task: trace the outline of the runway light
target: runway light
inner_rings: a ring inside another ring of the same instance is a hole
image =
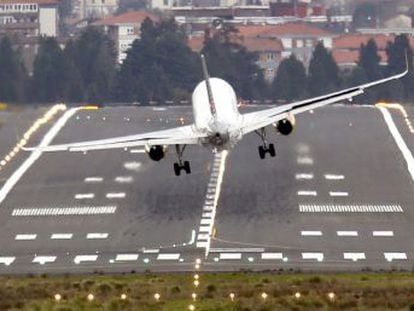
[[[91,292],[90,295],[89,293],[87,297],[88,301],[93,301],[95,297],[94,296]]]
[[[301,297],[301,293],[300,292],[296,292],[294,296],[295,296],[296,299],[300,299]]]
[[[55,301],[59,302],[62,298],[63,297],[59,294],[55,294],[54,297]]]
[[[334,294],[336,293],[331,292],[329,294],[328,292],[328,297],[331,301],[334,300],[336,295]]]
[[[266,292],[263,292],[261,295],[262,299],[265,300],[267,299],[268,295]]]
[[[195,306],[191,304],[190,304],[188,308],[190,311],[191,311],[195,310]]]
[[[229,295],[229,298],[232,300],[230,301],[234,301],[235,297],[235,295],[232,291]]]
[[[198,287],[199,285],[199,281],[198,280],[194,280],[194,282],[193,282],[195,287]]]
[[[199,279],[199,275],[197,274],[195,274],[194,277],[195,280],[198,280]]]
[[[193,301],[196,301],[197,295],[196,293],[192,293],[191,298],[192,296]]]
[[[200,269],[200,265],[199,264],[195,264],[195,268],[196,270]]]
[[[157,301],[159,301],[161,296],[160,295],[159,293],[155,293],[154,295],[154,299]]]
[[[197,258],[195,262],[197,263],[195,264],[201,264],[201,259],[199,258]]]
[[[127,295],[123,293],[120,298],[122,299],[120,300],[126,300],[127,296]]]

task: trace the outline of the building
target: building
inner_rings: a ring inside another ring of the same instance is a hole
[[[25,37],[52,36],[54,37],[58,35],[58,23],[57,0],[0,0],[0,34],[14,34]]]
[[[273,39],[278,39],[282,44],[282,49],[281,58],[288,58],[292,53],[295,54],[298,59],[304,63],[305,67],[308,67],[314,48],[319,42],[323,42],[326,48],[331,49],[333,45],[333,40],[336,34],[333,34],[317,27],[304,23],[285,23],[287,24],[256,26],[258,25],[239,26],[237,27],[241,35],[245,37],[251,37]]]
[[[110,15],[114,14],[118,8],[119,0],[73,0],[73,14],[77,19],[94,18],[103,18]]]
[[[271,16],[293,16],[302,18],[308,16],[326,16],[326,9],[324,5],[320,1],[302,0],[270,0],[270,4],[269,2],[271,12]]]
[[[103,28],[106,33],[112,38],[116,45],[117,58],[119,63],[123,62],[127,55],[127,51],[132,45],[133,41],[140,38],[140,31],[141,25],[146,18],[149,18],[154,21],[158,21],[158,17],[154,15],[144,11],[133,11],[122,14],[105,18],[94,23],[92,25]]]

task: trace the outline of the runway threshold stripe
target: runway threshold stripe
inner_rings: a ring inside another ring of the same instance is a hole
[[[406,253],[402,252],[385,252],[384,255],[385,259],[390,262],[391,262],[395,260],[407,260],[407,256]]]
[[[14,261],[15,261],[16,257],[9,257],[3,256],[5,257],[0,257],[0,264],[3,264],[7,266],[11,265]]]
[[[43,265],[47,263],[51,263],[55,262],[55,261],[57,257],[55,256],[36,256],[33,260],[32,262],[35,263],[40,263],[38,264]]]
[[[99,255],[77,255],[74,260],[75,264],[79,264],[83,262],[95,262],[97,260],[98,256]]]
[[[266,252],[261,254],[261,259],[264,260],[284,260],[285,256],[284,258],[283,253],[275,252]]]
[[[160,254],[157,256],[157,260],[179,260],[180,256],[180,254],[178,253],[173,253],[169,254],[167,253],[163,253],[165,254]]]
[[[313,191],[301,190],[302,191],[297,191],[297,195],[300,196],[317,196],[317,191]]]
[[[323,253],[311,252],[305,252],[303,253],[302,254],[302,259],[307,260],[317,260],[318,262],[322,262],[324,258],[324,254]]]
[[[139,256],[138,254],[118,254],[116,257],[115,261],[134,261],[138,260]]]
[[[242,258],[242,254],[240,253],[220,253],[219,258],[221,260],[241,260]]]
[[[18,234],[15,236],[15,240],[24,241],[31,240],[35,240],[37,238],[37,234]]]
[[[263,253],[265,249],[263,248],[210,248],[210,253],[230,253],[234,252],[245,253]]]
[[[332,197],[344,197],[349,196],[349,193],[348,192],[338,191],[330,191],[329,194]]]
[[[406,162],[408,171],[410,174],[413,181],[414,179],[414,160],[413,156],[411,152],[407,146],[398,129],[394,122],[392,117],[390,113],[386,108],[382,107],[379,108],[382,113],[389,130],[401,152]]]
[[[19,217],[25,217],[48,216],[74,216],[81,215],[79,216],[88,215],[104,215],[113,214],[117,211],[117,206],[80,206],[78,207],[61,207],[39,208],[23,208],[13,209],[12,216]]]
[[[39,159],[42,154],[42,148],[46,148],[48,146],[70,118],[80,109],[78,108],[71,108],[63,114],[45,135],[41,141],[38,148],[31,152],[30,155],[17,170],[14,171],[12,175],[8,178],[6,182],[0,190],[0,203],[2,203],[8,194],[23,176],[28,169]],[[52,107],[50,111],[57,108]]]
[[[54,240],[67,240],[72,239],[73,235],[72,233],[54,233],[56,234],[52,234],[50,238]]]
[[[351,205],[345,205],[329,204],[325,205],[311,204],[299,204],[299,211],[305,213],[403,213],[403,210],[401,206],[397,204],[381,205],[364,205],[366,204],[358,205],[359,204]]]

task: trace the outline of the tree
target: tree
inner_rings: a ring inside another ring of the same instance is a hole
[[[368,81],[372,81],[380,79],[382,76],[382,72],[380,64],[381,59],[378,53],[378,49],[375,40],[371,38],[366,44],[361,44],[358,65],[363,68],[367,77]]]
[[[157,101],[162,102],[169,99],[189,99],[191,90],[194,88],[194,84],[200,77],[200,68],[198,56],[190,50],[186,43],[186,38],[183,31],[177,26],[173,20],[163,21],[156,26],[148,17],[143,23],[141,27],[141,38],[134,41],[132,46],[128,52],[127,57],[121,66],[115,89],[115,94],[116,98],[125,101],[138,101],[146,103],[149,101]]]
[[[109,101],[111,98],[111,90],[113,85],[116,72],[115,63],[115,53],[113,43],[103,32],[93,27],[89,27],[82,33],[80,37],[71,44],[70,51],[67,52],[69,62],[75,65],[77,69],[73,74],[80,77],[83,85],[83,100],[100,103]]]
[[[278,68],[277,73],[272,85],[273,97],[277,99],[281,99],[290,101],[291,100],[300,98],[304,96],[305,90],[304,85],[306,85],[306,71],[304,66],[302,62],[298,60],[293,53],[289,58],[283,60]]]
[[[400,73],[404,71],[406,66],[406,56],[407,58],[409,71],[408,75],[398,82],[401,82],[403,86],[403,98],[407,100],[414,100],[414,90],[412,86],[414,85],[413,60],[413,51],[410,45],[409,40],[406,35],[399,35],[395,37],[395,38],[393,43],[389,42],[387,46],[386,51],[388,58],[387,74],[390,75]],[[397,83],[389,83],[389,93],[396,95],[392,87]],[[391,99],[396,100],[393,96]]]
[[[34,100],[41,102],[51,102],[62,101],[64,97],[66,81],[65,70],[66,68],[65,63],[66,61],[64,55],[55,38],[47,37],[41,39],[38,53],[34,61],[33,76],[31,82],[31,90]]]
[[[323,42],[319,42],[316,46],[311,59],[309,67],[308,82],[308,88],[310,95],[317,96],[334,90],[338,87],[340,82],[339,77],[339,71],[338,67],[333,58],[331,54],[324,46]]]
[[[0,100],[7,102],[22,102],[24,98],[24,86],[26,77],[25,74],[26,74],[20,55],[19,51],[13,51],[11,41],[8,37],[4,37],[0,42]]]

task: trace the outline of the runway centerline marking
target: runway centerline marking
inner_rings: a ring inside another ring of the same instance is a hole
[[[50,239],[55,240],[67,240],[72,239],[73,235],[72,233],[55,233],[51,235]]]
[[[158,254],[157,259],[158,260],[179,260],[180,256],[180,253],[160,253],[162,254]]]
[[[115,182],[120,183],[132,183],[134,180],[133,176],[119,176],[115,178]]]
[[[401,135],[390,113],[387,109],[383,107],[379,107],[379,108],[383,115],[385,121],[391,134],[400,150],[406,162],[408,171],[410,174],[413,181],[414,179],[414,159],[412,154]]]
[[[40,263],[38,264],[43,265],[47,263],[51,263],[55,262],[55,261],[57,257],[55,256],[36,256],[33,260],[32,262],[35,263]]]
[[[22,177],[29,168],[39,159],[42,154],[41,149],[48,146],[70,118],[81,108],[71,108],[62,115],[52,127],[45,135],[41,141],[38,148],[32,151],[29,156],[18,169],[14,171],[12,175],[8,178],[6,182],[0,190],[0,205],[4,200],[8,194]]]
[[[0,257],[0,264],[3,264],[7,266],[11,265],[15,260],[16,257],[9,257],[3,256],[5,257]]]
[[[288,259],[288,258],[283,256],[283,253],[275,252],[265,252],[261,254],[261,259],[264,260],[282,260],[286,262]]]
[[[301,165],[312,165],[314,164],[314,160],[312,158],[304,156],[299,156],[297,159],[297,163]]]
[[[345,176],[343,175],[329,174],[325,174],[324,176],[326,180],[344,180],[345,178]]]
[[[139,256],[139,254],[117,254],[115,261],[134,261],[138,260]]]
[[[394,260],[407,260],[407,256],[406,253],[402,252],[385,252],[384,255],[385,259],[390,262],[392,262]]]
[[[349,193],[348,192],[340,191],[330,191],[329,194],[332,197],[344,197],[349,196]]]
[[[295,179],[300,180],[310,180],[314,178],[314,174],[310,173],[299,173],[295,175]]]
[[[205,257],[207,258],[210,249],[212,233],[213,233],[216,211],[221,191],[221,187],[223,180],[226,164],[226,159],[228,155],[228,151],[224,150],[224,151],[215,154],[213,162],[213,168],[211,172],[210,179],[208,185],[207,192],[205,200],[203,207],[203,216],[200,221],[199,233],[204,233],[208,235],[208,239],[204,241],[205,235],[198,236],[203,240],[197,240],[196,245],[197,248],[205,248]],[[204,214],[207,212],[212,212],[209,214]],[[209,201],[213,200],[213,202]]]
[[[75,264],[79,264],[83,262],[94,262],[98,259],[98,255],[79,255],[75,257],[74,262]]]
[[[220,253],[219,258],[221,260],[241,260],[242,258],[242,254],[240,253]]]
[[[119,198],[125,198],[126,195],[125,192],[114,192],[112,193],[108,193],[106,194],[106,198],[110,199]]]
[[[107,239],[109,235],[109,233],[88,233],[86,237],[86,239]]]
[[[307,260],[317,260],[318,262],[322,262],[324,259],[324,255],[323,253],[315,252],[303,252],[302,255],[302,259]]]
[[[365,260],[366,258],[365,253],[354,253],[346,252],[348,253],[343,253],[344,259],[347,260],[357,261],[360,260]]]
[[[337,236],[341,236],[354,237],[358,236],[358,231],[337,231]]]

